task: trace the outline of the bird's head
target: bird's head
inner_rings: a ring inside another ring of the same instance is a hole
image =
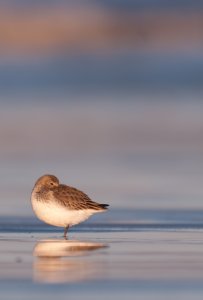
[[[51,188],[56,187],[59,185],[59,181],[57,177],[53,175],[44,175],[40,177],[36,182],[34,188],[36,190],[41,189],[43,187]]]

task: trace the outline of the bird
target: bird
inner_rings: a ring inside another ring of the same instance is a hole
[[[59,180],[56,176],[47,174],[40,177],[36,182],[32,191],[31,196],[31,202],[33,210],[37,217],[42,221],[50,225],[56,226],[64,228],[64,238],[67,238],[68,229],[72,226],[80,223],[88,219],[92,214],[103,212],[107,210],[109,205],[107,204],[102,204],[92,201],[86,194],[79,190],[73,187],[64,184],[60,184]]]

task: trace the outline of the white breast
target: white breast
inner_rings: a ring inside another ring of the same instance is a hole
[[[68,208],[59,205],[55,202],[54,201],[42,202],[32,198],[32,206],[34,211],[38,218],[48,224],[61,227],[71,226],[79,223],[84,221],[90,217],[90,216],[98,211],[93,210],[89,209],[81,210],[68,210]]]

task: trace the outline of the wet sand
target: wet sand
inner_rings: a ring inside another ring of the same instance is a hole
[[[0,293],[2,299],[34,299],[38,297],[45,299],[75,299],[81,297],[85,299],[124,299],[137,299],[170,299],[179,296],[189,299],[202,299],[203,291],[203,229],[162,229],[161,224],[158,229],[147,230],[117,231],[83,232],[79,230],[70,232],[68,241],[63,239],[60,232],[41,232],[37,231],[32,233],[22,232],[0,232]]]

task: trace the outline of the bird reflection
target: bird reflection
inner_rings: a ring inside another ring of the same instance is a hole
[[[99,249],[108,247],[106,244],[93,242],[85,242],[74,240],[45,240],[37,243],[34,249],[33,254],[36,258],[34,262],[33,269],[33,277],[34,281],[43,282],[57,283],[62,282],[71,282],[80,281],[93,278],[105,270],[104,266],[101,261],[89,256],[92,252]]]

